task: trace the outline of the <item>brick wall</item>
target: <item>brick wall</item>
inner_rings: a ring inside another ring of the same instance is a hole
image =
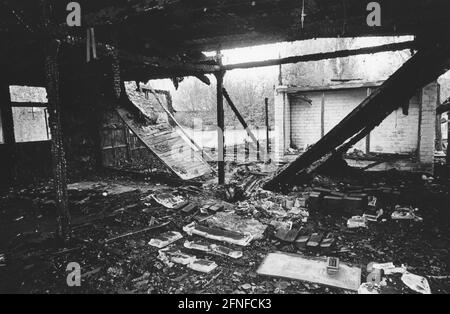
[[[324,130],[326,134],[365,99],[370,91],[366,88],[340,90],[305,92],[300,94],[310,99],[311,103],[293,94],[286,97],[286,93],[275,93],[275,161],[283,161],[284,153],[289,147],[304,148],[317,142],[321,137],[322,120],[321,115],[322,99],[323,95],[325,101],[324,112]],[[383,153],[400,153],[418,157],[421,164],[419,169],[427,171],[432,170],[434,150],[435,132],[435,112],[437,101],[437,82],[426,87],[411,99],[409,105],[409,114],[404,116],[401,108],[389,116],[376,128],[370,133],[370,139],[361,140],[354,148],[367,152],[367,141],[370,142],[370,152]],[[290,116],[285,110],[290,107]]]
[[[291,133],[292,145],[298,148],[305,148],[305,146],[313,144],[321,138],[321,114],[322,92],[316,92],[312,93],[308,93],[307,96],[312,101],[311,103],[299,98],[294,95],[290,97],[291,101]]]
[[[436,130],[436,108],[438,101],[438,84],[434,82],[422,89],[422,104],[420,114],[421,118],[420,131],[419,158],[422,168],[422,170],[431,172],[433,171]]]
[[[409,112],[407,116],[403,114],[402,109],[398,109],[389,116],[376,128],[371,132],[370,139],[370,151],[378,153],[391,153],[412,154],[416,154],[418,150],[419,137],[420,107],[420,99],[419,95],[415,95],[410,101],[409,106]]]
[[[352,89],[332,91],[325,92],[325,103],[324,118],[325,134],[329,132],[333,128],[349,114],[353,110],[367,97],[368,93],[367,88],[362,88],[358,89]],[[354,148],[361,150],[365,152],[366,150],[366,140],[364,139],[357,143]]]

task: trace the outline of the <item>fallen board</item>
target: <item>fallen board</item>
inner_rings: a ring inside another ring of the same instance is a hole
[[[210,173],[211,169],[207,162],[203,159],[198,151],[196,151],[184,136],[182,136],[181,132],[167,123],[163,123],[152,125],[143,125],[137,121],[131,112],[123,107],[120,107],[116,109],[120,117],[135,135],[165,164],[178,176],[184,180],[190,180]]]
[[[326,268],[327,264],[326,260],[308,259],[299,255],[278,252],[268,254],[257,271],[257,274],[262,275],[292,279],[306,281],[340,288],[348,290],[357,291],[361,283],[361,269],[359,268],[347,266],[341,263],[339,272],[333,276],[328,275]]]

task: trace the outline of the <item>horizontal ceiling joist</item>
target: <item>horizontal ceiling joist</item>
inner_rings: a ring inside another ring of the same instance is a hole
[[[251,62],[226,65],[222,68],[225,70],[246,69],[260,67],[272,66],[305,62],[317,61],[336,58],[341,58],[359,55],[370,54],[391,51],[398,51],[417,48],[414,41],[406,41],[404,42],[388,44],[378,46],[368,47],[350,50],[341,50],[332,52],[318,53],[299,56],[294,56],[283,58]]]
[[[221,71],[228,71],[238,69],[246,69],[287,64],[293,64],[303,62],[317,61],[336,58],[341,58],[360,55],[378,53],[390,51],[398,51],[417,48],[415,41],[404,41],[406,42],[395,43],[349,50],[340,50],[332,52],[317,53],[298,56],[294,56],[283,58],[260,61],[232,64],[222,66],[191,63],[189,64],[185,63],[162,61],[157,58],[151,57],[138,56],[128,53],[121,52],[121,58],[124,58],[128,61],[140,62],[149,67],[148,71],[154,71],[154,69],[161,69],[165,76],[169,77],[180,76],[189,76],[201,73],[204,74],[212,74]],[[149,77],[161,78],[161,73],[149,73]]]

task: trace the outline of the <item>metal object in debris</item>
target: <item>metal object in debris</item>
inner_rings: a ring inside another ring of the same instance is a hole
[[[332,257],[328,257],[327,260],[327,272],[328,274],[333,276],[337,274],[339,271],[339,258]]]

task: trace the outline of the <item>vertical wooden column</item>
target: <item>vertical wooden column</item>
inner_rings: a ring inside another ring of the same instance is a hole
[[[366,137],[366,154],[370,154],[371,146],[371,133],[369,133]],[[369,97],[372,92],[372,90],[369,86],[369,88],[367,88],[367,97]]]
[[[325,92],[322,92],[321,105],[321,138],[324,137],[325,133]]]
[[[270,133],[269,114],[269,99],[267,98],[265,98],[265,117],[266,135],[266,151],[267,157],[269,160],[270,150]]]
[[[442,114],[436,114],[436,120],[435,124],[436,134],[436,151],[441,151],[443,150],[442,141],[443,138],[442,133],[442,123],[441,125]],[[437,106],[438,108],[441,104],[441,86],[442,85],[438,84],[437,89],[438,96],[437,97]]]
[[[2,80],[0,83],[0,100],[1,122],[2,127],[3,131],[3,135],[4,145],[6,149],[5,152],[5,156],[1,160],[5,163],[0,167],[6,171],[5,176],[2,180],[9,184],[13,182],[15,177],[14,154],[14,149],[15,139],[13,118],[10,95],[9,86],[7,82]]]
[[[51,142],[52,162],[54,181],[54,185],[56,197],[56,204],[58,212],[58,234],[62,240],[66,240],[70,234],[70,215],[68,207],[67,180],[67,174],[61,122],[61,103],[59,91],[60,84],[59,79],[58,55],[60,44],[60,40],[50,40],[47,45],[46,54],[45,65],[48,100],[48,107],[50,127],[52,138]]]
[[[217,82],[217,123],[218,129],[217,127],[218,139],[218,158],[217,156],[218,164],[218,183],[221,185],[225,184],[225,152],[224,145],[225,141],[224,136],[225,129],[224,112],[223,83],[225,72],[222,71],[215,74]]]

